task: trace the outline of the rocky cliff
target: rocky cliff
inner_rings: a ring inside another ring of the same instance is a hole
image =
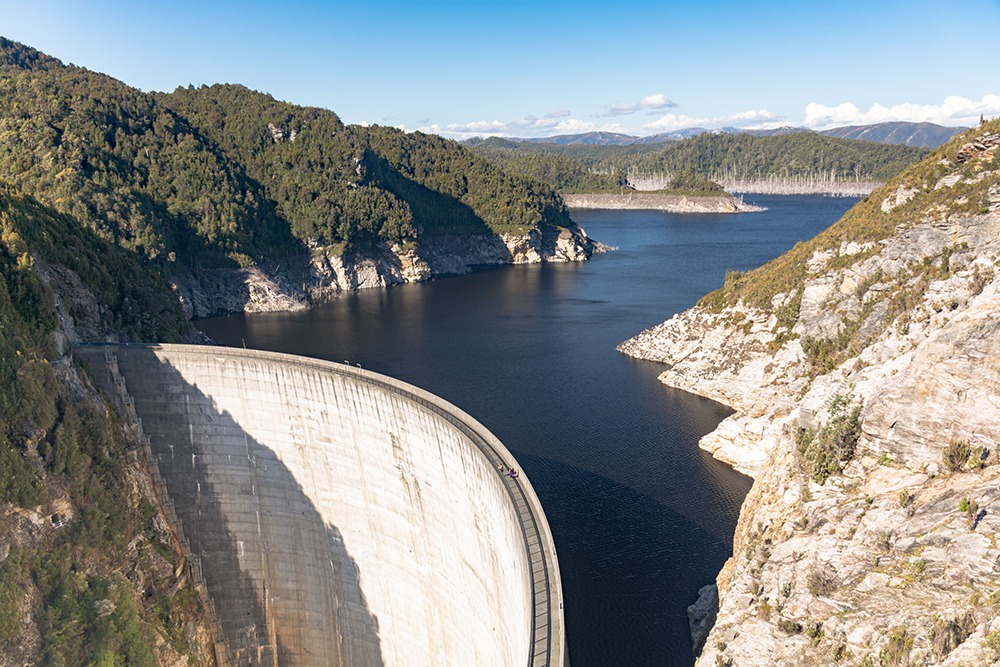
[[[721,401],[737,410],[700,444],[756,479],[743,505],[732,555],[717,580],[718,608],[713,610],[714,589],[706,589],[692,621],[718,615],[704,642],[697,665],[819,665],[994,664],[1000,655],[1000,514],[1000,457],[1000,175],[1000,123],[993,121],[955,140],[868,197],[825,233],[751,274],[727,276],[727,285],[694,308],[620,345],[622,352],[666,364],[662,382]]]
[[[731,213],[761,211],[761,207],[745,203],[729,194],[722,193],[716,196],[708,195],[688,195],[642,192],[629,192],[622,194],[564,194],[563,198],[569,208],[598,209],[647,209],[681,213]]]
[[[424,237],[418,245],[378,244],[373,252],[362,254],[335,254],[320,252],[275,264],[239,269],[202,269],[194,273],[184,273],[173,276],[174,287],[188,315],[192,317],[205,317],[231,312],[267,312],[305,309],[310,302],[323,300],[354,290],[424,281],[437,276],[469,273],[475,266],[548,262],[584,261],[593,253],[608,251],[607,247],[590,239],[582,228],[575,226],[542,231],[532,230],[525,234],[485,234]]]

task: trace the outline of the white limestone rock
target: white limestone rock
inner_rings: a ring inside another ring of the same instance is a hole
[[[857,243],[815,253],[809,260],[795,333],[816,338],[832,337],[845,328],[856,346],[838,367],[813,377],[799,338],[775,344],[774,317],[739,304],[715,313],[696,307],[619,345],[621,352],[663,363],[662,382],[722,402],[736,410],[699,444],[756,479],[742,509],[734,540],[734,555],[718,575],[719,613],[696,665],[773,665],[890,663],[890,637],[909,647],[909,664],[994,664],[999,656],[986,643],[990,632],[1000,631],[1000,608],[990,597],[1000,589],[1000,455],[1000,214],[954,215],[941,205],[923,218],[899,227],[895,235],[874,245]],[[853,461],[821,486],[806,475],[795,438],[799,428],[816,431],[831,421],[830,407],[837,394],[862,406],[861,434]],[[968,144],[947,168],[992,156],[999,139]],[[966,443],[975,453],[955,473],[946,468],[942,451],[952,443]],[[901,188],[882,201],[886,211],[924,193]],[[945,623],[962,628],[955,647],[943,647],[940,637]],[[789,294],[774,296],[773,305],[788,303]],[[831,259],[856,256],[852,267]],[[905,310],[890,302],[906,297]]]

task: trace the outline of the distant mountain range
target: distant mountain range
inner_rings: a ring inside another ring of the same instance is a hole
[[[815,131],[802,127],[787,126],[768,130],[748,130],[732,127],[726,127],[713,130],[699,127],[689,128],[643,137],[611,132],[592,132],[537,138],[508,138],[511,142],[532,143],[544,143],[562,145],[613,145],[624,146],[668,143],[707,133],[722,134],[748,134],[756,136],[771,136]],[[849,126],[816,132],[822,135],[887,144],[897,144],[917,147],[934,148],[943,144],[956,134],[969,128],[963,127],[947,127],[929,123],[917,123],[900,121],[856,126]]]
[[[935,148],[945,143],[955,135],[969,129],[964,127],[945,127],[931,123],[886,122],[872,125],[850,126],[826,130],[822,134],[835,137],[891,144],[903,144],[911,146]]]

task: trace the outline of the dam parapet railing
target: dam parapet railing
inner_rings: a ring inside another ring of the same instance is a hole
[[[142,425],[117,364],[117,355],[133,350],[182,354],[198,354],[247,360],[260,360],[333,374],[378,387],[439,416],[464,435],[501,478],[511,503],[519,519],[523,543],[531,574],[532,623],[528,667],[563,667],[569,663],[566,651],[561,583],[554,543],[540,502],[530,482],[522,472],[515,477],[505,474],[509,468],[520,469],[514,456],[491,432],[462,410],[429,392],[396,379],[344,363],[333,362],[280,353],[201,345],[85,345],[77,349],[80,357],[86,357],[92,364],[100,357],[105,363],[115,393],[114,397],[149,462],[157,494],[168,520],[176,527],[178,540],[185,549],[189,573],[203,599],[212,624],[219,664],[234,664],[229,660],[227,639],[223,634],[211,598],[201,577],[198,556],[192,553],[157,466],[148,437],[143,434]]]

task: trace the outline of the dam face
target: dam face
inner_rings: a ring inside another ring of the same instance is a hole
[[[134,422],[137,416],[194,562],[198,563],[215,610],[217,649],[223,662],[241,665],[435,665],[560,666],[566,664],[561,589],[554,545],[538,499],[523,473],[513,480],[503,472],[518,465],[506,448],[475,420],[441,399],[405,383],[350,366],[273,353],[203,346],[82,346],[73,353]]]

